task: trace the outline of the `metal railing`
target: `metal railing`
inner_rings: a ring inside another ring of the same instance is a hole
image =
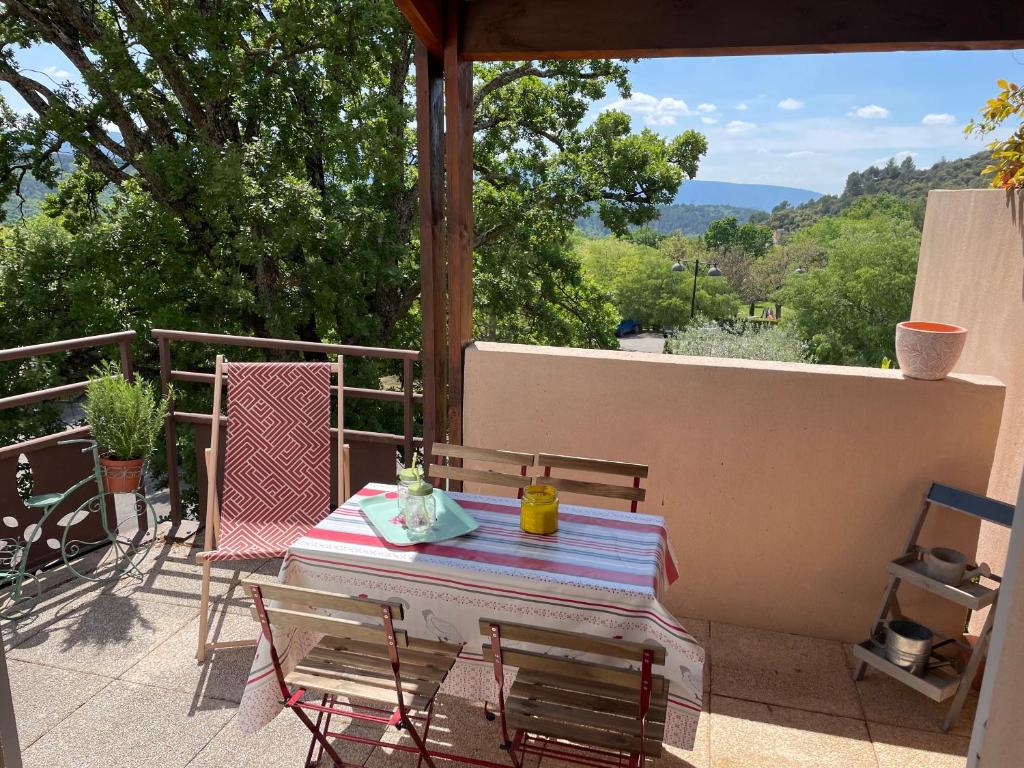
[[[397,360],[402,362],[402,386],[401,391],[343,386],[343,397],[400,403],[402,408],[403,434],[345,429],[345,439],[364,442],[390,444],[402,448],[405,462],[410,463],[415,448],[423,443],[423,438],[414,435],[415,405],[422,406],[423,396],[414,392],[414,364],[421,358],[418,350],[384,348],[310,342],[282,339],[227,335],[176,330],[154,329],[150,332],[158,344],[161,385],[165,395],[175,382],[213,384],[215,377],[213,373],[174,369],[172,357],[172,343],[202,344],[214,347],[235,347],[363,358]],[[211,425],[212,414],[176,411],[172,402],[165,427],[165,447],[169,469],[177,466],[177,424]],[[176,472],[168,471],[168,487],[172,522],[177,525],[181,520],[180,482]]]
[[[118,345],[121,370],[127,378],[132,379],[134,374],[134,362],[132,352],[132,344],[137,335],[135,331],[123,331],[107,334],[59,341],[36,345],[0,350],[0,363],[21,360],[80,349],[93,349],[114,345]],[[88,385],[86,380],[0,398],[0,411],[54,400],[65,400],[84,393]],[[54,444],[58,441],[88,435],[88,427],[79,427],[74,429],[34,438],[5,446],[0,446],[0,459],[28,451],[39,450]]]

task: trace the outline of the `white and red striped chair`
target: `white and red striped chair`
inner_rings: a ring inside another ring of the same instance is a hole
[[[211,445],[206,451],[207,487],[205,550],[196,557],[203,567],[197,660],[203,662],[209,650],[254,645],[256,641],[209,642],[211,563],[219,561],[249,561],[283,557],[288,547],[329,514],[331,505],[331,377],[333,368],[338,380],[338,504],[350,497],[348,447],[343,445],[343,360],[339,355],[336,366],[329,363],[229,363],[218,354],[215,372]],[[223,498],[217,498],[221,403],[225,376],[229,384],[227,435],[223,473]]]

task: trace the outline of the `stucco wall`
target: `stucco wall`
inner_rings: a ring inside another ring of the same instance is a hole
[[[1015,504],[1024,462],[1024,223],[1024,194],[995,190],[931,191],[928,201],[911,319],[948,321],[968,328],[968,337],[956,371],[994,375],[1006,384],[1007,392],[1000,433],[987,492],[992,497]],[[1008,529],[984,523],[980,533],[977,556],[1001,573],[1005,563]],[[971,625],[978,631],[985,616],[977,615]]]
[[[944,320],[966,326],[970,334],[956,370],[995,375],[1006,383],[1006,401],[987,494],[1020,506],[1019,496],[1024,460],[1024,193],[993,190],[965,191],[933,191],[929,196],[912,315],[914,319]],[[998,639],[992,650],[979,707],[979,719],[971,746],[969,765],[995,768],[1023,764],[1019,714],[1024,706],[1024,611],[1024,520],[1020,520],[1012,563],[1006,563],[1008,530],[997,526],[982,526],[977,558],[988,561],[994,569],[1007,575],[999,603],[1004,615],[997,622]],[[971,625],[980,629],[980,616]]]
[[[886,583],[885,563],[900,550],[923,493],[933,478],[977,492],[986,489],[1000,420],[1004,387],[988,377],[962,376],[939,382],[908,381],[895,371],[477,343],[467,350],[465,373],[465,444],[570,454],[649,463],[648,499],[640,510],[665,516],[682,576],[666,597],[666,606],[680,617],[697,617],[850,641],[863,638]],[[973,553],[978,525],[961,516],[945,512],[926,530],[925,539]],[[904,610],[949,632],[962,627],[963,613],[907,590]]]

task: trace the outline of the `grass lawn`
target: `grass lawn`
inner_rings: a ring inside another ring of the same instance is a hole
[[[768,301],[755,302],[755,310],[754,317],[759,318],[763,310],[767,308],[775,312],[777,307],[774,302]],[[795,311],[790,307],[786,305],[782,305],[782,317],[792,319],[795,315]],[[749,304],[742,304],[737,311],[738,317],[749,317]]]

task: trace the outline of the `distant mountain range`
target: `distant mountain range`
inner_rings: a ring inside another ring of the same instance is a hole
[[[787,202],[794,207],[821,197],[821,193],[799,188],[771,185],[722,182],[718,181],[690,180],[682,184],[675,200],[675,204],[704,205],[725,205],[764,211],[770,211],[783,202]]]
[[[669,234],[678,230],[688,236],[700,236],[706,231],[711,222],[728,217],[735,217],[742,224],[755,215],[764,215],[764,212],[757,209],[715,204],[699,205],[685,204],[674,204],[659,207],[660,217],[646,226],[662,234]],[[604,226],[597,211],[593,210],[589,216],[577,220],[577,228],[587,235],[593,237],[605,237],[611,232]]]
[[[688,236],[701,236],[713,221],[732,216],[742,224],[752,218],[762,217],[784,202],[794,207],[821,198],[822,194],[809,190],[782,186],[694,180],[682,183],[674,204],[661,206],[659,218],[647,225],[661,234],[668,234],[678,230]],[[596,211],[577,221],[577,227],[587,235],[597,237],[606,236],[611,232],[603,225]]]

